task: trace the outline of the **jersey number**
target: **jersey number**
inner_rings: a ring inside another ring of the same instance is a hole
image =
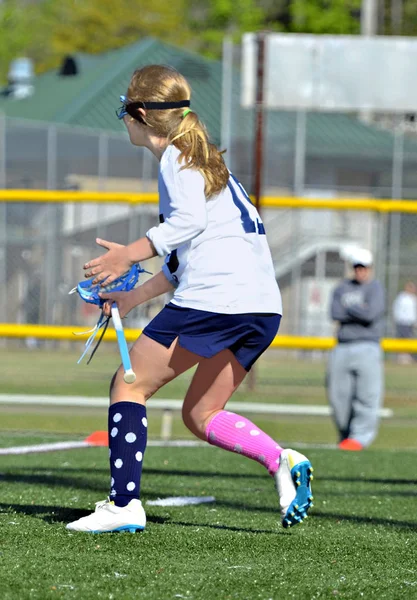
[[[243,228],[246,233],[257,233],[265,236],[265,229],[263,224],[260,219],[253,220],[250,216],[249,211],[244,202],[240,200],[232,184],[229,179],[228,186],[232,195],[233,201],[236,206],[239,210],[241,214],[241,219]],[[231,178],[240,189],[242,192],[246,200],[252,205],[253,205],[248,195],[243,187],[237,179],[231,174],[230,175]]]

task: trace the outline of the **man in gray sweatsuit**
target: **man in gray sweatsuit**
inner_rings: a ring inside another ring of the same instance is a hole
[[[384,327],[385,293],[381,284],[372,278],[372,255],[368,250],[363,249],[352,252],[351,263],[354,270],[354,277],[339,284],[334,291],[331,304],[331,318],[339,323],[337,338],[339,343],[330,353],[327,376],[327,389],[329,401],[333,411],[333,416],[340,435],[339,448],[345,450],[360,450],[370,445],[377,434],[383,389],[383,365],[380,341]]]

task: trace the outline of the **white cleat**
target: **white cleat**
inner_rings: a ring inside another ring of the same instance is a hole
[[[143,530],[146,525],[146,515],[140,500],[136,499],[132,499],[126,507],[117,507],[112,500],[107,499],[96,503],[95,512],[76,521],[67,524],[66,529],[73,531],[95,533],[106,533],[127,531],[133,533],[138,530]]]
[[[283,528],[288,528],[302,522],[307,516],[308,510],[313,506],[312,502],[313,498],[310,483],[313,478],[312,474],[313,470],[311,463],[305,456],[295,450],[287,449],[281,453],[279,467],[274,477],[276,487],[279,497],[282,521]]]

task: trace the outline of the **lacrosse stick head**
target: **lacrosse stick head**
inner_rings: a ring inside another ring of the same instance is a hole
[[[101,310],[101,314],[95,327],[89,331],[82,333],[91,333],[85,345],[85,349],[78,362],[82,360],[92,344],[99,330],[102,329],[102,334],[90,356],[88,364],[94,355],[105,333],[110,317],[105,317],[103,309],[105,301],[99,295],[100,293],[119,292],[127,292],[133,289],[138,281],[139,275],[143,272],[148,272],[141,268],[139,264],[134,264],[130,270],[105,287],[99,284],[93,284],[94,277],[82,281],[68,293],[70,294],[77,293],[86,302],[98,306]],[[125,380],[129,383],[133,382],[132,375],[135,377],[134,372],[127,372],[128,380]],[[75,333],[75,335],[80,335],[80,333]]]
[[[94,277],[82,281],[68,293],[73,293],[77,292],[79,295],[85,302],[96,305],[101,308],[106,301],[99,297],[99,293],[119,292],[117,291],[127,292],[133,289],[138,281],[140,273],[145,272],[145,270],[141,268],[139,264],[134,264],[128,272],[119,277],[107,286],[101,286],[101,283],[93,284]]]

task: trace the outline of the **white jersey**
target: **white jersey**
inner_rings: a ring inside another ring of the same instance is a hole
[[[282,314],[281,295],[276,281],[274,268],[263,225],[258,212],[239,182],[231,174],[227,187],[219,194],[207,200],[204,193],[205,182],[201,173],[194,169],[182,169],[177,159],[180,153],[175,146],[169,145],[161,158],[158,184],[159,192],[160,225],[150,229],[146,234],[160,256],[167,256],[163,269],[164,274],[176,287],[172,302],[177,306],[227,314],[260,313]]]
[[[416,295],[409,292],[403,291],[398,294],[394,301],[393,308],[393,316],[396,324],[409,326],[415,324],[417,320],[417,299]]]

